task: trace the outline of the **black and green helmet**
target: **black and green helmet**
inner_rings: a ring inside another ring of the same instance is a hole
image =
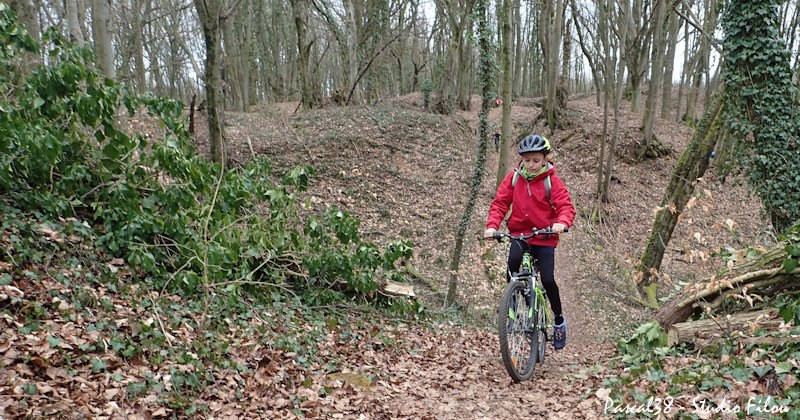
[[[521,154],[529,152],[542,152],[546,155],[551,151],[551,147],[549,141],[543,136],[532,134],[525,137],[520,143],[518,149],[518,153]]]

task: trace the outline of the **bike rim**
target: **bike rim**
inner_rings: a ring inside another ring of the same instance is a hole
[[[529,378],[535,366],[538,347],[536,343],[538,342],[536,333],[533,328],[535,312],[528,305],[524,293],[525,288],[524,284],[509,286],[506,303],[502,307],[507,312],[501,315],[503,319],[501,329],[501,353],[503,357],[505,366],[512,378],[518,382]]]

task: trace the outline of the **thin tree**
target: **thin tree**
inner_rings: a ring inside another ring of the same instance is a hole
[[[296,32],[298,61],[300,84],[301,99],[300,103],[303,109],[309,109],[316,108],[320,100],[311,65],[312,48],[315,41],[312,39],[308,29],[308,13],[310,5],[308,0],[291,0]]]
[[[96,62],[101,74],[108,78],[112,79],[116,79],[116,71],[114,63],[114,52],[109,31],[110,9],[110,0],[93,0],[92,15],[92,32],[94,44],[94,53]]]
[[[512,0],[502,0],[502,19],[498,19],[502,22],[502,39],[501,60],[503,71],[502,89],[503,102],[501,126],[501,139],[500,143],[496,181],[496,188],[501,183],[507,172],[508,149],[511,142],[511,111],[513,95],[512,58],[512,44],[513,44],[511,23],[512,13]]]
[[[599,19],[599,13],[601,8],[608,8],[606,1],[602,1],[595,5],[579,8],[576,0],[571,0],[571,8],[573,20],[575,21],[576,33],[578,37],[578,43],[585,58],[589,65],[596,94],[596,105],[601,106],[603,101],[602,96],[604,89],[602,85],[603,77],[601,74],[603,64],[601,55],[603,31],[602,26],[606,24]],[[628,25],[622,25],[620,30],[626,29]]]
[[[560,126],[559,119],[560,109],[557,94],[559,75],[559,53],[561,49],[561,41],[563,33],[563,29],[562,25],[565,7],[563,0],[545,0],[543,4],[543,13],[540,34],[545,61],[545,65],[547,78],[547,94],[544,112],[547,125],[552,133]]]
[[[602,55],[598,55],[598,60],[604,60],[600,73],[603,77],[602,84],[604,92],[603,97],[603,124],[597,170],[596,201],[590,217],[592,222],[599,222],[601,218],[600,212],[601,204],[608,201],[608,191],[604,182],[605,160],[605,156],[610,142],[608,138],[609,108],[612,100],[615,87],[615,62],[612,52],[612,44],[610,27],[613,4],[609,1],[602,1],[598,8],[599,37],[602,45]],[[609,149],[608,154],[614,154]]]
[[[458,275],[464,239],[475,207],[486,166],[487,143],[486,138],[488,134],[488,115],[492,100],[495,96],[493,90],[495,86],[495,47],[492,41],[491,26],[488,21],[487,11],[489,0],[479,0],[475,8],[478,19],[478,32],[480,55],[478,72],[482,93],[482,103],[479,115],[478,137],[477,141],[478,147],[477,155],[472,177],[469,197],[457,231],[450,269],[447,294],[445,299],[444,306],[449,307],[455,303],[458,283]]]
[[[679,17],[676,8],[679,2],[675,1],[668,10],[667,45],[667,49],[665,57],[665,66],[663,78],[662,102],[660,118],[666,120],[670,118],[672,103],[672,94],[674,63],[678,40],[679,24],[680,24]]]
[[[651,145],[653,141],[655,121],[657,116],[658,98],[661,88],[661,82],[664,75],[663,68],[664,53],[666,48],[666,39],[664,36],[663,26],[667,0],[655,0],[653,18],[652,50],[651,59],[652,65],[650,73],[650,83],[645,108],[644,118],[642,126],[644,133],[644,140],[637,157],[639,161],[643,160],[645,156],[650,154]]]
[[[604,171],[604,178],[602,189],[602,196],[608,199],[610,196],[609,187],[613,166],[616,151],[616,147],[619,136],[621,115],[621,102],[625,85],[624,74],[625,73],[627,53],[625,47],[629,29],[628,25],[620,25],[619,34],[616,68],[616,84],[614,92],[614,126]],[[631,12],[631,0],[620,0],[620,10],[616,19],[612,20],[618,22],[624,21]]]
[[[723,120],[721,95],[714,95],[689,144],[678,161],[672,172],[659,210],[656,214],[652,229],[639,265],[636,281],[640,289],[647,297],[646,305],[658,308],[656,297],[657,279],[664,253],[677,223],[682,218],[683,210],[693,195],[697,179],[703,176],[708,166],[710,154],[723,132]]]
[[[207,112],[209,128],[209,137],[212,160],[223,167],[227,166],[227,146],[224,131],[224,101],[222,89],[222,61],[221,38],[221,27],[224,20],[229,17],[241,0],[236,1],[230,9],[224,10],[224,0],[194,0],[194,4],[198,14],[203,32],[206,49],[205,68],[204,78],[207,103]]]

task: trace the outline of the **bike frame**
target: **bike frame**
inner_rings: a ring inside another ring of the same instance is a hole
[[[522,281],[526,283],[528,290],[534,292],[528,294],[529,303],[528,301],[529,315],[529,319],[533,320],[533,314],[537,312],[539,308],[537,306],[538,302],[542,302],[545,306],[545,312],[546,322],[545,329],[553,327],[550,311],[546,308],[547,300],[541,287],[539,287],[539,271],[530,252],[526,251],[522,255],[521,271],[515,275],[509,272],[510,281]]]

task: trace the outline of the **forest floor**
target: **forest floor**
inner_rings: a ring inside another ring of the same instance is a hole
[[[672,168],[693,133],[685,124],[658,120],[655,135],[674,152],[668,156],[637,163],[633,160],[640,137],[641,114],[623,111],[611,186],[611,201],[602,205],[604,224],[592,225],[588,219],[594,200],[599,143],[604,118],[592,95],[570,100],[564,128],[548,136],[556,151],[552,159],[578,210],[574,228],[561,239],[556,256],[556,273],[568,326],[568,345],[557,352],[549,344],[545,364],[538,365],[531,381],[514,385],[502,365],[493,326],[495,306],[502,290],[505,252],[501,244],[479,240],[494,191],[498,155],[490,138],[487,166],[478,202],[468,230],[459,275],[457,316],[466,320],[429,326],[355,314],[344,314],[353,321],[347,327],[300,324],[295,332],[320,333],[313,364],[303,363],[297,354],[240,334],[228,356],[242,367],[192,397],[205,405],[200,415],[206,418],[417,418],[421,419],[604,418],[613,416],[607,411],[608,379],[621,373],[606,366],[616,356],[615,343],[652,315],[631,298],[629,272],[643,249]],[[455,230],[466,203],[477,148],[477,97],[471,111],[449,116],[434,115],[422,109],[422,95],[414,94],[372,106],[334,107],[294,114],[295,103],[262,105],[248,113],[228,113],[227,132],[232,160],[241,163],[256,155],[270,156],[277,174],[299,163],[310,163],[318,174],[302,197],[305,212],[318,212],[335,204],[362,220],[359,233],[366,239],[381,244],[402,238],[415,244],[412,261],[417,297],[434,314],[440,311]],[[99,337],[89,329],[74,328],[76,321],[66,318],[41,321],[50,328],[21,332],[0,344],[1,366],[12,366],[21,377],[40,377],[37,394],[3,376],[0,382],[0,419],[59,415],[65,418],[166,418],[178,412],[154,391],[130,398],[133,379],[167,383],[167,392],[187,364],[148,368],[141,363],[120,363],[111,356],[84,363],[67,370],[48,364],[54,350],[74,351]],[[698,189],[698,202],[678,226],[663,261],[663,293],[711,273],[719,263],[710,255],[716,249],[770,241],[761,235],[760,205],[740,186],[719,183],[713,166]],[[520,99],[513,106],[514,138],[541,112],[532,99]],[[101,287],[95,298],[108,300],[116,309],[118,320],[143,316],[123,297]],[[72,324],[71,338],[55,344],[43,331],[65,331]],[[180,340],[202,340],[201,332],[182,327],[174,334]],[[198,118],[197,147],[207,149],[202,118]],[[269,313],[249,319],[250,325],[272,326]],[[31,297],[59,287],[44,280],[40,290],[25,290]],[[34,369],[16,362],[22,353],[35,358]],[[490,112],[490,122],[500,126],[500,107]],[[18,321],[6,317],[3,328],[20,328]],[[323,368],[325,361],[336,361],[336,373]],[[99,320],[85,319],[81,323],[95,325]]]
[[[466,418],[594,418],[606,416],[603,380],[619,373],[606,369],[607,359],[615,355],[614,343],[650,317],[650,312],[631,299],[629,273],[643,249],[671,170],[694,131],[681,122],[658,120],[655,135],[673,152],[668,156],[636,163],[642,114],[623,109],[611,188],[611,201],[603,205],[604,224],[592,225],[587,221],[593,202],[603,117],[594,95],[570,100],[563,129],[551,134],[539,122],[535,129],[548,136],[556,151],[552,157],[558,173],[569,189],[578,212],[573,230],[561,239],[556,256],[556,272],[568,327],[568,346],[558,352],[549,344],[548,356],[529,382],[514,385],[502,366],[493,326],[494,308],[504,285],[501,276],[506,253],[501,245],[479,239],[484,229],[487,211],[493,197],[498,157],[491,139],[487,138],[489,156],[478,205],[472,216],[459,273],[459,300],[466,317],[488,326],[443,325],[439,331],[412,329],[403,335],[407,351],[379,361],[350,361],[355,372],[375,371],[389,380],[377,382],[356,409],[345,410],[348,417],[457,419]],[[268,105],[254,113],[231,115],[231,139],[249,139],[250,145],[234,142],[232,156],[244,162],[250,153],[268,155],[280,171],[300,162],[310,162],[320,175],[310,188],[311,212],[336,204],[362,219],[361,233],[379,243],[403,237],[415,243],[414,267],[422,274],[417,283],[417,294],[435,311],[446,289],[447,271],[456,227],[465,206],[477,148],[477,113],[480,107],[479,97],[473,98],[471,111],[461,111],[449,118],[425,113],[419,93],[369,107],[329,108],[306,114],[293,114],[295,104]],[[677,228],[664,259],[665,292],[719,269],[710,253],[723,246],[739,247],[770,240],[761,237],[760,204],[740,186],[718,183],[713,165],[698,188],[698,203]],[[531,124],[540,111],[531,98],[513,103],[513,140]],[[500,127],[501,108],[490,110],[489,123]],[[510,146],[511,165],[516,164],[516,144]]]

